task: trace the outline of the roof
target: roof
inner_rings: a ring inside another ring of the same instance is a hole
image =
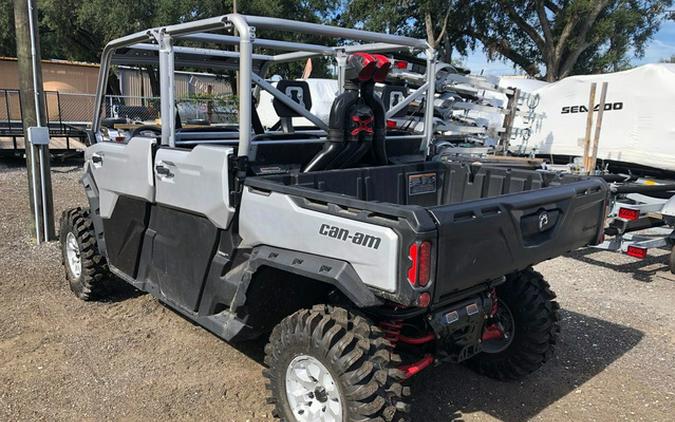
[[[47,64],[54,64],[74,66],[83,67],[92,67],[99,68],[101,65],[94,63],[82,62],[59,59],[42,59],[40,63]],[[0,56],[0,61],[9,61],[16,62],[18,59],[14,57]]]

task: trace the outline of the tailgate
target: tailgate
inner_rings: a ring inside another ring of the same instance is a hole
[[[439,231],[436,281],[434,293],[436,303],[451,294],[557,256],[586,245],[598,243],[604,227],[605,208],[607,204],[608,190],[605,181],[593,178],[562,185],[455,204],[432,207],[428,209],[436,220]]]

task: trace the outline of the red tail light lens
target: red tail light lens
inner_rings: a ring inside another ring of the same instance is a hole
[[[626,219],[624,220],[634,221],[639,219],[640,214],[639,210],[632,209],[628,208],[620,208],[618,214],[619,218]]]
[[[645,248],[634,246],[628,246],[627,251],[626,250],[627,255],[640,259],[642,259],[646,258],[647,254],[647,249]]]
[[[431,268],[431,242],[426,241],[412,243],[409,249],[409,258],[411,261],[411,265],[407,272],[408,280],[412,286],[417,286],[424,287],[430,282]]]

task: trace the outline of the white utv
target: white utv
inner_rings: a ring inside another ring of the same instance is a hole
[[[455,163],[433,157],[431,131],[407,132],[385,124],[389,115],[373,88],[376,83],[389,84],[393,52],[400,50],[426,55],[427,75],[434,75],[435,51],[423,40],[271,18],[231,15],[144,31],[111,42],[103,52],[90,146],[86,149],[83,182],[90,208],[64,211],[60,231],[66,276],[74,293],[83,300],[104,299],[111,274],[148,293],[228,342],[268,335],[264,373],[277,417],[287,421],[387,421],[408,419],[409,378],[436,362],[463,362],[487,376],[515,380],[539,368],[550,356],[559,331],[558,305],[548,284],[531,265],[601,240],[608,190],[601,179],[560,177],[551,173]],[[215,70],[238,69],[238,126],[216,125],[184,127],[176,110],[174,69],[199,67]],[[108,73],[114,63],[142,65],[159,61],[161,88],[161,125],[143,125],[125,133],[103,116]],[[320,56],[337,60],[340,90],[327,123],[311,114],[311,97],[306,82],[284,79],[274,87],[264,79],[270,65]],[[356,41],[340,48],[255,38],[255,30],[291,31]],[[256,118],[254,97],[258,88],[272,93],[280,121],[279,130],[265,130]],[[402,101],[406,104],[435,94],[433,77]],[[297,131],[289,121],[303,116],[316,127]],[[427,124],[434,115],[430,100],[423,108]],[[237,36],[213,33],[236,30]],[[193,47],[199,41],[212,48]]]

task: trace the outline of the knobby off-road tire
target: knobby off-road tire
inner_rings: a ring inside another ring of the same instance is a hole
[[[294,368],[293,363],[308,356],[319,361],[321,366],[330,373],[331,386],[335,385],[337,389],[328,389],[337,392],[343,421],[406,421],[409,410],[407,399],[410,395],[410,388],[400,385],[403,375],[397,368],[400,364],[400,358],[392,352],[390,343],[384,339],[381,330],[366,319],[342,308],[323,305],[316,305],[311,310],[303,309],[285,318],[275,327],[265,348],[265,362],[268,368],[264,370],[270,402],[275,406],[275,416],[286,422],[295,422],[298,418],[294,415],[287,391],[288,373]],[[308,400],[321,398],[310,393]]]
[[[513,316],[514,330],[510,343],[507,348],[496,353],[482,352],[467,361],[467,365],[478,373],[500,380],[515,380],[520,379],[540,368],[552,355],[560,330],[558,312],[560,308],[555,299],[556,295],[540,273],[529,268],[520,272],[507,276],[507,281],[497,288],[497,295],[500,305],[505,304]]]
[[[66,277],[72,290],[79,299],[86,300],[102,299],[105,295],[106,289],[104,283],[109,274],[106,260],[99,252],[94,230],[89,211],[78,207],[63,211],[60,222],[60,239],[62,255],[62,262],[64,266]]]

